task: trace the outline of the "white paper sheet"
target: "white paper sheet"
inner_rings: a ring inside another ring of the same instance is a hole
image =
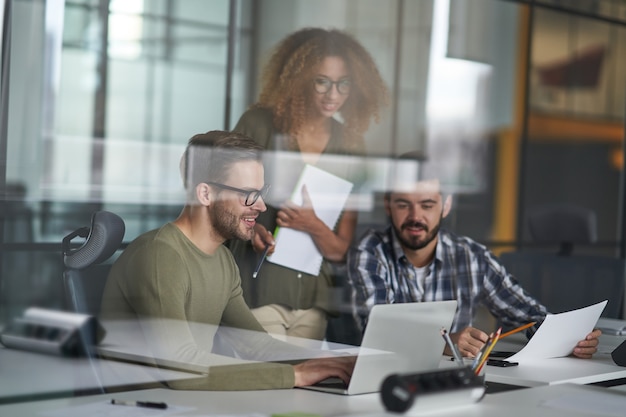
[[[296,185],[291,200],[298,205],[302,204],[302,186],[306,185],[315,213],[330,229],[334,228],[349,195],[353,187],[352,183],[325,171],[310,165],[306,165]],[[271,262],[313,275],[318,275],[323,258],[309,234],[304,232],[288,228],[279,228],[275,236],[276,246],[274,253],[266,259]]]
[[[607,303],[606,299],[605,301],[583,308],[567,312],[556,314],[548,314],[542,324],[537,331],[522,350],[507,359],[508,361],[520,362],[566,356],[572,353],[573,349],[578,342],[586,337],[586,335],[592,331]]]

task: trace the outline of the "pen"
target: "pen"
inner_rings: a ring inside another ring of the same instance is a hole
[[[134,406],[139,407],[150,408],[165,409],[167,408],[167,404],[163,402],[136,401],[130,401],[111,399],[111,404],[118,405]]]
[[[441,328],[441,333],[444,339],[448,345],[453,355],[459,366],[464,366],[462,357],[456,345],[451,340],[449,335],[446,330],[446,329]]]
[[[264,261],[271,246],[271,245],[268,244],[265,249],[253,273],[252,277],[255,278],[256,278],[261,267]]]
[[[501,335],[500,338],[501,339],[508,336],[516,333],[522,330],[524,330],[536,324],[536,322],[532,322],[518,327],[512,330],[506,332]]]

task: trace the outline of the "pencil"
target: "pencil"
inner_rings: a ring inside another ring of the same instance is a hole
[[[532,322],[518,327],[512,330],[506,332],[501,335],[500,338],[501,339],[505,337],[509,336],[518,332],[526,329],[536,324],[536,322]]]
[[[491,341],[492,341],[493,333],[492,333],[485,344],[480,350],[478,354],[475,357],[472,363],[471,367],[474,371],[478,366],[480,362],[482,357]]]
[[[475,370],[475,375],[479,375],[485,363],[488,358],[490,353],[500,338],[501,330],[501,326],[496,332],[492,342],[484,353],[478,365]]]

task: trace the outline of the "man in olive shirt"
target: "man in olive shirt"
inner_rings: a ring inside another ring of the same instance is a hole
[[[133,319],[141,323],[141,331],[151,349],[176,360],[192,363],[211,363],[214,330],[221,326],[242,330],[247,335],[232,346],[240,358],[265,360],[282,351],[288,356],[299,349],[273,339],[266,333],[250,312],[243,298],[238,268],[230,252],[222,243],[231,238],[252,239],[257,216],[267,209],[263,200],[268,187],[264,183],[264,170],[261,162],[262,148],[246,136],[231,132],[213,131],[192,137],[180,163],[187,193],[187,203],[176,220],[136,238],[113,265],[104,293],[101,315],[103,319]],[[308,385],[333,375],[349,381],[353,361],[344,358],[316,358],[294,365],[271,363],[251,363],[210,368],[208,377],[169,383],[173,388],[229,390],[289,388]]]

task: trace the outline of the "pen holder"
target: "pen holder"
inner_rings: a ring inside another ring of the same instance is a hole
[[[413,408],[420,411],[431,411],[471,404],[479,401],[485,396],[484,376],[480,377],[474,374],[470,367],[457,367],[412,374],[393,374],[385,378],[381,387],[381,398],[386,410],[394,412],[405,412]]]
[[[472,368],[472,367],[474,364],[475,360],[474,358],[464,357],[463,360],[463,364],[467,367]],[[485,366],[483,366],[480,371],[477,375],[484,380],[485,374]]]

